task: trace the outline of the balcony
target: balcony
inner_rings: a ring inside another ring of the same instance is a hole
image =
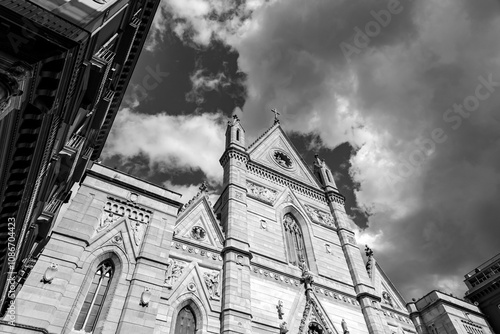
[[[77,153],[83,144],[85,140],[85,137],[75,134],[73,134],[60,152],[61,155],[73,156],[76,152]]]
[[[62,200],[56,199],[57,198],[52,198],[45,206],[39,218],[37,219],[40,221],[51,222],[57,211],[62,204]]]

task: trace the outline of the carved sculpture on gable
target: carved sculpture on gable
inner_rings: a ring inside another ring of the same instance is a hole
[[[251,182],[247,182],[248,195],[251,197],[261,200],[268,203],[273,204],[277,197],[277,191],[261,186],[258,185]]]
[[[305,286],[306,291],[312,289],[312,285],[314,282],[314,278],[312,274],[309,270],[305,261],[303,259],[299,265],[299,268],[302,270],[301,281]]]
[[[137,246],[141,243],[143,236],[145,228],[145,225],[139,222],[131,222],[131,228],[133,235],[134,242],[136,245]]]
[[[306,210],[311,220],[314,222],[326,225],[332,227],[334,227],[334,220],[333,216],[329,213],[323,212],[312,207],[308,205],[305,205]]]
[[[288,169],[292,167],[292,161],[290,157],[285,153],[281,151],[275,150],[273,154],[273,157],[274,159],[281,167],[286,168]]]
[[[283,318],[284,313],[283,308],[283,301],[281,300],[279,300],[277,305],[276,306],[278,314],[278,317],[281,321]]]
[[[206,231],[200,226],[194,226],[191,231],[191,235],[194,239],[198,240],[202,240],[205,239],[206,233]]]
[[[392,307],[394,307],[394,305],[391,297],[388,292],[384,291],[382,294],[383,299],[385,304],[387,304],[391,306]]]
[[[183,261],[178,260],[174,260],[170,258],[168,262],[166,273],[165,284],[167,287],[171,288],[173,285],[182,274],[184,269],[187,265],[187,263]]]
[[[349,332],[346,321],[343,318],[341,324],[343,330],[343,334],[349,334]]]
[[[215,271],[211,272],[205,272],[203,276],[209,293],[210,299],[218,299],[220,298],[219,287],[220,276],[219,272]]]
[[[111,212],[109,212],[103,211],[99,220],[99,224],[96,230],[96,232],[100,232],[104,230],[119,219],[119,216],[116,215]]]
[[[288,331],[287,323],[285,321],[280,324],[280,334],[284,334],[288,333],[289,329]]]

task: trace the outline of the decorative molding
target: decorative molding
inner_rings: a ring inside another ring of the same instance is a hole
[[[246,186],[247,186],[248,194],[249,197],[254,198],[269,204],[273,206],[277,198],[278,191],[262,186],[261,186],[249,181],[247,181]]]
[[[321,211],[309,205],[305,204],[303,205],[306,209],[308,215],[311,220],[312,221],[319,224],[327,226],[335,229],[334,218],[331,213],[326,213],[328,212]]]
[[[384,316],[392,318],[408,324],[413,325],[413,323],[408,317],[404,316],[402,316],[393,312],[386,310],[382,308],[381,310],[384,315]]]
[[[193,253],[209,259],[211,259],[215,261],[222,261],[222,257],[219,252],[210,251],[200,248],[189,245],[183,244],[179,242],[172,242],[172,244],[175,248],[176,249],[188,252],[189,253]]]
[[[148,224],[150,222],[152,211],[136,205],[129,201],[125,201],[111,197],[108,197],[108,201],[104,204],[103,210],[99,219],[99,223],[96,229],[96,233],[99,233],[105,230],[111,225],[121,218],[125,217],[132,221],[131,226],[132,230],[134,230],[135,223],[142,225]]]
[[[264,269],[254,266],[252,268],[252,273],[260,275],[268,279],[276,281],[280,283],[280,284],[284,284],[298,287],[300,283],[300,278],[293,278]],[[339,301],[356,306],[360,306],[359,302],[354,297],[345,295],[336,291],[322,287],[315,286],[311,289],[317,294],[320,294],[335,300]]]
[[[276,184],[287,187],[312,199],[322,203],[327,203],[327,201],[324,192],[321,191],[301,182],[292,179],[272,170],[262,166],[254,162],[247,162],[247,171],[251,174],[255,175],[261,178],[266,179]]]

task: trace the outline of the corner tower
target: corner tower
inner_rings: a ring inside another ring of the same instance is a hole
[[[225,235],[224,247],[222,251],[223,263],[222,297],[221,314],[221,333],[250,333],[252,316],[251,311],[250,266],[251,254],[248,239],[247,221],[246,182],[246,165],[248,161],[248,156],[245,146],[245,133],[238,118],[235,114],[232,120],[228,122],[226,133],[226,147],[220,161],[224,171],[222,199],[220,209],[221,221]]]

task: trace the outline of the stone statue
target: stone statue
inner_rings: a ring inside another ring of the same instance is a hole
[[[166,274],[165,285],[168,287],[172,287],[172,286],[182,274],[183,270],[184,269],[186,264],[184,262],[171,259],[169,259]]]
[[[365,253],[367,257],[371,257],[375,254],[374,253],[372,249],[367,246],[369,245],[365,245]]]
[[[314,278],[312,274],[309,270],[304,260],[305,259],[301,259],[301,263],[300,261],[299,267],[302,271],[301,283],[304,283],[305,285],[306,290],[312,288],[312,284],[314,283]]]
[[[283,318],[284,313],[283,308],[283,302],[284,301],[280,300],[278,301],[278,305],[276,305],[277,310],[279,319],[282,320]]]
[[[211,299],[218,299],[220,296],[218,289],[219,283],[219,279],[220,275],[218,272],[214,272],[210,273],[211,272],[207,272],[203,275],[205,283],[208,289],[209,293]]]
[[[280,325],[280,334],[285,334],[289,331],[287,327],[287,323],[286,322],[282,322]]]
[[[343,331],[344,334],[349,334],[349,332],[346,321],[343,318],[341,324]]]
[[[115,222],[118,217],[115,217],[115,215],[113,213],[104,211],[103,212],[99,221],[99,225],[96,231],[99,232],[103,231],[105,229],[114,222]]]

